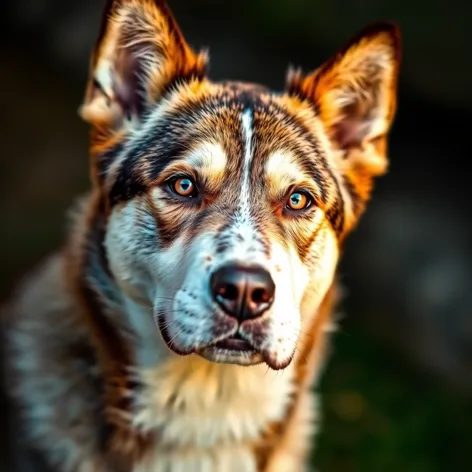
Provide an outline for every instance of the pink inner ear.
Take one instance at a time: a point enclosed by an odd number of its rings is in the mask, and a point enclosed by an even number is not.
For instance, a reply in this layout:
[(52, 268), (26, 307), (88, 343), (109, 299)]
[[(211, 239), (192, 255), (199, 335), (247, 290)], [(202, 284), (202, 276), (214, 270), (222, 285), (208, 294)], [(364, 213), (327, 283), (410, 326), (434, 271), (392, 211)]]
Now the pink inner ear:
[(113, 90), (117, 101), (122, 108), (125, 116), (129, 119), (133, 115), (140, 116), (144, 107), (144, 89), (143, 84), (139, 81), (142, 76), (142, 67), (139, 60), (133, 51), (124, 51), (119, 54), (115, 63), (115, 67), (117, 74), (114, 74)]
[(372, 122), (372, 118), (369, 113), (363, 112), (358, 104), (351, 104), (342, 111), (342, 119), (333, 125), (332, 137), (341, 149), (348, 149), (360, 146), (362, 142), (369, 132)]
[(350, 116), (346, 116), (339, 122), (334, 125), (334, 135), (333, 137), (335, 141), (341, 149), (347, 149), (360, 146), (365, 133), (365, 123), (364, 127), (359, 116)]

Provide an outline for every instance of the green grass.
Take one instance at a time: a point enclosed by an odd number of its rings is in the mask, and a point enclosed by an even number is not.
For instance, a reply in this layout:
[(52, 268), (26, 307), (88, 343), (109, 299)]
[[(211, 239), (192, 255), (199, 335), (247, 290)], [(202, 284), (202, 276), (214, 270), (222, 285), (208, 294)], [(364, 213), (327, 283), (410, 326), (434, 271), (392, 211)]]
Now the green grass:
[(362, 333), (351, 331), (349, 335), (340, 332), (334, 339), (334, 350), (320, 387), (323, 405), (323, 423), (315, 454), (315, 465), (320, 472), (459, 472), (472, 470), (470, 455), (472, 450), (472, 401), (423, 376), (397, 358), (379, 343)]

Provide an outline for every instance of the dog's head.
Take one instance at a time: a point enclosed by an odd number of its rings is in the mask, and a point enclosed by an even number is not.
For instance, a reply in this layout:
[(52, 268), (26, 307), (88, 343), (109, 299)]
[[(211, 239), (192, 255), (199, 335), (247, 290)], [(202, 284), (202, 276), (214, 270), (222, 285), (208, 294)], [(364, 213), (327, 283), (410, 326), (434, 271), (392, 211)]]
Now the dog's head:
[(149, 309), (168, 347), (180, 354), (197, 353), (213, 361), (247, 365), (264, 361), (275, 370), (290, 364), (302, 328), (315, 313), (332, 282), (341, 241), (354, 226), (368, 199), (373, 178), (387, 170), (386, 138), (395, 111), (397, 78), (399, 63), (399, 32), (392, 24), (378, 24), (363, 31), (324, 65), (308, 75), (290, 71), (285, 92), (277, 94), (257, 85), (210, 82), (205, 73), (207, 54), (194, 52), (185, 41), (165, 3), (155, 0), (116, 0), (109, 3), (97, 48), (92, 58), (91, 77), (81, 114), (92, 126), (92, 177), (107, 209), (106, 250), (112, 273), (126, 296)]

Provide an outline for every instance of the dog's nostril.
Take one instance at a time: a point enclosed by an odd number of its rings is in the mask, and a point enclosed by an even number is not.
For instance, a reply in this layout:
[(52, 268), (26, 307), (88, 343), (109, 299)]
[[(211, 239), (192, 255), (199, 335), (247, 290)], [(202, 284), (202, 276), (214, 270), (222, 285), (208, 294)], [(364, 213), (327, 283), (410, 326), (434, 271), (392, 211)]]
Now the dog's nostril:
[(266, 303), (270, 302), (271, 298), (268, 291), (262, 288), (258, 288), (253, 291), (251, 297), (252, 302), (257, 303)]
[(239, 292), (237, 286), (235, 285), (230, 284), (226, 284), (224, 285), (220, 285), (220, 286), (216, 288), (216, 291), (217, 295), (227, 300), (234, 301), (236, 301), (238, 297)]

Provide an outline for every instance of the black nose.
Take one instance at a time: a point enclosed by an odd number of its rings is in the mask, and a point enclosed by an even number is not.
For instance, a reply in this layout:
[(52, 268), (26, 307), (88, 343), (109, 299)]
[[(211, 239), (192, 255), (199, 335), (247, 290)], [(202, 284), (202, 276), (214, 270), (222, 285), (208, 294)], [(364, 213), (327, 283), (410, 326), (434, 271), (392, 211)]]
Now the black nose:
[(275, 285), (269, 273), (261, 267), (255, 266), (227, 265), (214, 272), (211, 278), (211, 289), (213, 298), (221, 307), (226, 313), (239, 319), (242, 321), (260, 316), (269, 309), (273, 301), (275, 290)]

